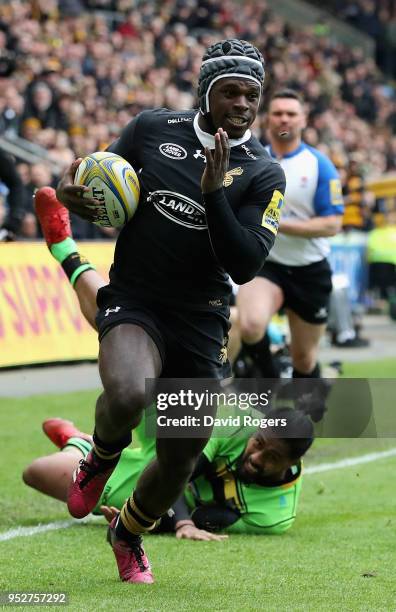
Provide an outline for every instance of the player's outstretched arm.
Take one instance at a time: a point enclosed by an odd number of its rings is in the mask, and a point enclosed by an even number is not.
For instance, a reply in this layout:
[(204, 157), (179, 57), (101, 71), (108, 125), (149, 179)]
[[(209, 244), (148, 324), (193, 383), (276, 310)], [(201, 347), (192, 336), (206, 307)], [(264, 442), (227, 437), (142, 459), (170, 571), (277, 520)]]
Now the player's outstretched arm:
[(197, 527), (192, 523), (182, 525), (178, 528), (176, 524), (176, 539), (186, 539), (198, 541), (222, 541), (228, 538), (228, 535), (224, 534), (217, 534), (206, 531)]
[[(220, 541), (228, 538), (228, 535), (219, 535), (208, 532), (202, 529), (197, 528), (192, 521), (190, 522), (181, 522), (179, 529), (176, 525), (176, 539), (186, 539), (198, 541)], [(101, 505), (100, 510), (109, 524), (119, 512), (119, 509), (113, 506), (112, 507)]]

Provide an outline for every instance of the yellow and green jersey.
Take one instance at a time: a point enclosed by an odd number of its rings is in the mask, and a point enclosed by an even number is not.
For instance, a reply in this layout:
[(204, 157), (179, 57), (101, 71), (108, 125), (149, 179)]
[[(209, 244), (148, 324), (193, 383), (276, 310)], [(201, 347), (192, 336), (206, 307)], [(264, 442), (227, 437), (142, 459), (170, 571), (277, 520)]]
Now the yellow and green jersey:
[[(301, 488), (301, 464), (292, 467), (283, 483), (272, 486), (264, 486), (256, 484), (245, 484), (236, 476), (236, 465), (245, 448), (252, 431), (247, 431), (244, 436), (240, 428), (236, 428), (235, 432), (226, 438), (212, 437), (202, 451), (209, 462), (209, 469), (189, 483), (185, 492), (185, 498), (190, 510), (205, 505), (215, 505), (236, 511), (239, 518), (224, 530), (231, 533), (280, 534), (290, 528), (294, 521)], [(141, 446), (137, 448), (128, 448), (123, 451), (116, 469), (107, 483), (97, 507), (103, 504), (120, 508), (133, 490), (142, 471), (155, 456), (155, 439), (145, 437), (144, 422), (136, 429)]]
[(237, 511), (240, 517), (235, 523), (227, 527), (227, 532), (240, 533), (281, 533), (287, 530), (293, 523), (296, 515), (296, 509), (301, 487), (301, 464), (292, 467), (285, 482), (279, 485), (271, 486), (264, 486), (256, 484), (245, 484), (236, 476), (236, 469), (237, 461), (244, 452), (249, 436), (241, 437), (240, 430), (237, 435), (226, 438), (212, 438), (205, 447), (203, 452), (210, 463), (210, 472), (195, 479), (189, 483), (185, 493), (186, 501), (191, 509), (198, 506), (215, 503)]

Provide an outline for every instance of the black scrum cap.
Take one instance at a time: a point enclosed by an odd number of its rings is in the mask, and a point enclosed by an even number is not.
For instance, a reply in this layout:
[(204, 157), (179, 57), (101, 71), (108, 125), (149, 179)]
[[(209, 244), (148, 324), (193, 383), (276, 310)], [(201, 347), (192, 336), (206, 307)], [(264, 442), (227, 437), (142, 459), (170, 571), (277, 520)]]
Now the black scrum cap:
[(230, 39), (221, 41), (209, 47), (204, 54), (198, 82), (198, 93), (201, 114), (205, 114), (209, 112), (209, 95), (211, 88), (216, 81), (222, 78), (229, 77), (238, 77), (252, 80), (262, 88), (265, 76), (264, 63), (263, 57), (259, 50), (249, 42), (237, 39)]

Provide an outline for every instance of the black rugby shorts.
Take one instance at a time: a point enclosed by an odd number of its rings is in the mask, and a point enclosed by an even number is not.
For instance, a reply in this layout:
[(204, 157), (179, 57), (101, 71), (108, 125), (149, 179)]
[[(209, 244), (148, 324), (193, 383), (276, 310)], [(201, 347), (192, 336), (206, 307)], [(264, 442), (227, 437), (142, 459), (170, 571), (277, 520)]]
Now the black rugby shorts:
[(266, 262), (258, 275), (267, 279), (281, 288), (284, 295), (283, 307), (288, 308), (293, 311), (305, 321), (312, 324), (322, 324), (327, 322), (330, 296), (332, 290), (331, 269), (327, 259), (304, 266), (289, 266), (273, 262)]
[(95, 319), (99, 333), (99, 341), (114, 327), (124, 323), (136, 324), (144, 329), (154, 341), (160, 353), (163, 365), (161, 378), (207, 378), (220, 379), (230, 377), (231, 369), (227, 357), (227, 348), (229, 325), (229, 306), (219, 307), (212, 311), (201, 311), (179, 310), (143, 299), (138, 296), (132, 298), (109, 285), (99, 289), (97, 300), (99, 310)]

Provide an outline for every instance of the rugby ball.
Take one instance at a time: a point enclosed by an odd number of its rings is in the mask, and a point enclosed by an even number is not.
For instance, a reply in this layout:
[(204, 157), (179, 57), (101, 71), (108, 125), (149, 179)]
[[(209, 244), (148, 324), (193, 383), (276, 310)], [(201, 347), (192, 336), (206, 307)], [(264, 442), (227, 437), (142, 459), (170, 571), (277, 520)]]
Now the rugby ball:
[(140, 187), (138, 178), (132, 166), (123, 157), (109, 152), (96, 152), (84, 158), (78, 167), (74, 179), (74, 184), (88, 186), (89, 190), (83, 196), (92, 197), (98, 201), (97, 216), (93, 222), (99, 226), (121, 228), (133, 217), (139, 201)]

